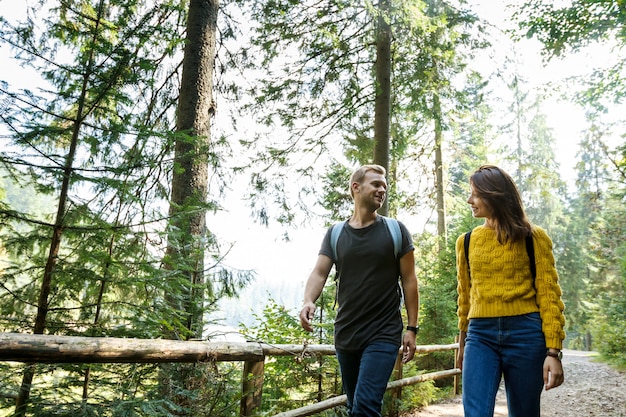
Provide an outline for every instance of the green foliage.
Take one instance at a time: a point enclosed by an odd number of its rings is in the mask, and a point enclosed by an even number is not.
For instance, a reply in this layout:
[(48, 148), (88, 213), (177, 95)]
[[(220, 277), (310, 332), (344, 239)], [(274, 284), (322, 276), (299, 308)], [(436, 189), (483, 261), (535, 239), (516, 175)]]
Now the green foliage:
[[(456, 304), (456, 271), (454, 250), (447, 250), (438, 255), (437, 237), (433, 235), (424, 234), (418, 237), (420, 244), (416, 254), (420, 291), (420, 331), (418, 338), (419, 344), (431, 344), (442, 343), (447, 340), (451, 344), (458, 331), (455, 326)], [(439, 364), (423, 364), (425, 369), (435, 369)], [(428, 360), (432, 360), (430, 354)]]
[[(265, 363), (262, 408), (263, 413), (273, 414), (306, 405), (316, 401), (320, 401), (341, 393), (341, 386), (336, 358), (332, 356), (305, 355), (276, 356)], [(297, 313), (288, 311), (270, 299), (261, 316), (256, 317), (258, 324), (251, 327), (241, 326), (242, 332), (250, 339), (269, 344), (306, 344), (310, 343), (323, 344), (333, 343), (328, 334), (332, 332), (333, 316), (323, 314), (323, 308), (318, 309), (317, 315), (320, 319), (321, 323), (315, 326), (319, 329), (317, 340), (312, 339), (310, 335), (301, 328)], [(328, 300), (328, 290), (324, 296), (320, 297), (321, 303)]]
[[(241, 389), (241, 364), (225, 363), (200, 363), (190, 367), (185, 364), (170, 364), (170, 372), (184, 372), (184, 377), (190, 383), (185, 386), (170, 387), (177, 396), (185, 398), (186, 405), (177, 404), (163, 397), (158, 382), (159, 365), (128, 364), (54, 365), (39, 365), (37, 375), (43, 375), (42, 380), (32, 392), (33, 399), (31, 409), (32, 415), (41, 416), (82, 416), (117, 417), (121, 416), (148, 417), (173, 416), (183, 411), (189, 415), (208, 415), (218, 417), (231, 417), (239, 412)], [(0, 364), (0, 370), (3, 376), (0, 384), (3, 394), (15, 393), (19, 387), (19, 373), (14, 372), (17, 367)], [(90, 392), (89, 398), (84, 402), (81, 396), (83, 381), (87, 371), (98, 387)], [(0, 401), (3, 409), (10, 409), (13, 404), (4, 395)]]
[(591, 350), (589, 338), (589, 328), (588, 323), (591, 304), (589, 296), (588, 279), (591, 270), (588, 250), (582, 242), (589, 241), (589, 231), (590, 217), (595, 215), (585, 203), (574, 201), (564, 216), (567, 220), (564, 234), (553, 237), (555, 255), (558, 257), (557, 268), (559, 275), (559, 282), (563, 292), (562, 297), (566, 307), (565, 311), (566, 323), (566, 346), (573, 349)]
[[(163, 364), (160, 368), (160, 378), (156, 398), (160, 398), (163, 402), (156, 404), (161, 415), (203, 415), (221, 417), (235, 416), (239, 411), (241, 396), (241, 380), (242, 368), (240, 364), (234, 363), (209, 363), (183, 364)], [(164, 385), (163, 377), (167, 378)], [(144, 404), (138, 403), (136, 405), (142, 406)]]
[[(6, 121), (11, 120), (12, 143), (3, 150), (1, 160), (17, 186), (35, 190), (32, 200), (46, 198), (47, 207), (24, 206), (21, 198), (11, 199), (4, 213), (12, 226), (24, 233), (2, 235), (13, 261), (3, 272), (3, 282), (11, 284), (1, 296), (5, 299), (19, 300), (22, 309), (2, 316), (7, 319), (17, 313), (26, 320), (19, 328), (24, 331), (32, 320), (38, 292), (45, 265), (53, 266), (51, 301), (47, 326), (55, 333), (72, 332), (106, 334), (108, 329), (127, 325), (126, 317), (146, 321), (153, 303), (159, 296), (154, 283), (159, 282), (158, 259), (154, 254), (158, 237), (153, 226), (164, 216), (157, 204), (167, 198), (161, 169), (168, 166), (162, 145), (168, 145), (161, 132), (168, 109), (174, 102), (172, 96), (156, 98), (151, 105), (163, 105), (163, 114), (154, 116), (147, 107), (130, 105), (144, 100), (149, 104), (151, 92), (167, 85), (168, 81), (156, 87), (153, 75), (159, 71), (158, 62), (163, 56), (154, 48), (165, 33), (175, 29), (176, 22), (164, 20), (158, 9), (145, 9), (129, 3), (108, 2), (107, 24), (94, 26), (94, 19), (102, 18), (97, 6), (82, 3), (82, 8), (67, 2), (50, 10), (37, 28), (32, 20), (11, 26), (7, 21), (2, 27), (3, 39), (18, 48), (24, 64), (36, 68), (51, 88), (37, 96), (30, 91), (2, 91), (22, 104), (8, 107)], [(56, 247), (49, 238), (58, 232), (61, 240)], [(145, 96), (139, 100), (136, 91), (144, 91)], [(57, 258), (48, 258), (50, 250)]]
[(593, 288), (596, 259), (593, 248), (597, 244), (596, 225), (601, 221), (602, 191), (603, 186), (595, 180), (607, 174), (601, 151), (594, 133), (595, 129), (591, 127), (588, 134), (581, 142), (582, 149), (579, 155), (577, 189), (577, 197), (570, 201), (566, 213), (567, 220), (563, 234), (554, 236), (555, 253), (558, 258), (557, 266), (565, 305), (566, 327), (567, 338), (566, 345), (571, 348), (589, 350), (593, 348), (591, 333), (592, 326), (589, 321), (592, 316), (592, 310), (597, 309), (597, 295)]
[[(323, 176), (314, 166), (301, 166), (309, 161), (313, 165), (322, 154), (332, 154), (334, 161), (321, 167), (334, 166), (340, 151), (350, 164), (370, 163), (374, 160), (376, 115), (375, 102), (380, 90), (375, 81), (376, 47), (378, 16), (382, 9), (375, 4), (330, 0), (310, 4), (290, 1), (237, 1), (252, 22), (251, 46), (243, 49), (247, 68), (264, 68), (248, 91), (252, 101), (241, 107), (246, 116), (252, 115), (259, 123), (247, 144), (255, 147), (252, 200), (256, 202), (284, 190), (283, 181), (292, 182), (302, 177), (316, 184), (318, 175)], [(388, 116), (377, 118), (390, 123), (390, 162), (388, 167), (390, 182), (388, 202), (416, 214), (422, 206), (433, 206), (428, 197), (432, 187), (428, 177), (432, 171), (431, 153), (434, 92), (440, 99), (446, 119), (436, 121), (446, 128), (453, 114), (466, 106), (465, 90), (455, 88), (463, 83), (452, 82), (470, 76), (465, 63), (471, 49), (482, 48), (487, 44), (479, 38), (475, 16), (447, 1), (412, 1), (390, 1), (390, 14), (384, 16), (392, 31), (390, 82), (391, 86), (391, 111)], [(279, 199), (285, 209), (302, 208), (299, 203), (290, 205)], [(301, 168), (295, 170), (284, 169), (290, 163)], [(279, 169), (260, 169), (277, 165)], [(266, 217), (268, 209), (258, 212)]]
[[(181, 253), (206, 252), (205, 279), (191, 284), (181, 272), (194, 270), (193, 258), (171, 260), (172, 270), (162, 270), (169, 177), (175, 168), (171, 157), (175, 141), (194, 137), (172, 133), (187, 2), (161, 2), (153, 7), (142, 2), (112, 0), (105, 2), (66, 1), (35, 6), (30, 15), (40, 19), (15, 22), (0, 18), (0, 41), (14, 51), (19, 62), (43, 78), (25, 90), (0, 81), (1, 125), (2, 129), (0, 227), (0, 331), (32, 332), (39, 307), (46, 313), (42, 329), (51, 334), (155, 338), (166, 332), (184, 339), (194, 334), (189, 319), (213, 310), (222, 296), (235, 294), (250, 278), (249, 274), (222, 266), (219, 239), (209, 233), (204, 241), (188, 239), (183, 222), (167, 231)], [(579, 176), (575, 195), (567, 202), (552, 150), (552, 133), (538, 102), (529, 104), (522, 84), (516, 83), (517, 117), (528, 134), (521, 145), (508, 143), (504, 149), (494, 149), (501, 125), (494, 128), (492, 111), (484, 100), (486, 80), (466, 70), (466, 55), (486, 45), (475, 33), (485, 29), (473, 17), (442, 2), (392, 2), (393, 56), (392, 132), (390, 201), (393, 213), (423, 215), (433, 208), (432, 125), (435, 118), (450, 137), (446, 165), (449, 182), (447, 205), (448, 229), (444, 251), (437, 248), (438, 237), (426, 232), (416, 235), (416, 255), (421, 294), (419, 344), (451, 342), (456, 333), (456, 281), (454, 243), (457, 237), (477, 224), (465, 206), (468, 175), (480, 164), (511, 154), (532, 220), (548, 229), (553, 238), (567, 315), (567, 347), (599, 350), (608, 361), (625, 363), (626, 249), (624, 223), (626, 148), (610, 149), (605, 142), (610, 126), (595, 117), (626, 95), (622, 60), (613, 67), (594, 71), (589, 86), (574, 97), (592, 112), (578, 161)], [(217, 63), (220, 75), (233, 69), (253, 68), (260, 82), (228, 84), (225, 77), (219, 85), (223, 92), (250, 93), (241, 109), (258, 117), (253, 133), (225, 135), (204, 151), (211, 165), (214, 182), (208, 199), (177, 207), (183, 214), (219, 208), (217, 195), (230, 179), (222, 165), (230, 141), (256, 147), (252, 164), (253, 212), (268, 225), (273, 216), (285, 223), (293, 221), (295, 210), (313, 211), (309, 202), (310, 186), (299, 188), (297, 204), (289, 204), (286, 185), (303, 176), (317, 184), (321, 158), (332, 151), (334, 158), (320, 188), (325, 193), (321, 205), (333, 220), (347, 218), (352, 207), (346, 184), (350, 164), (371, 162), (375, 86), (374, 79), (376, 8), (351, 2), (229, 1), (226, 6), (240, 5), (253, 33), (251, 45)], [(135, 416), (195, 415), (228, 416), (237, 413), (241, 368), (239, 364), (149, 365), (70, 365), (37, 365), (29, 412), (34, 415)], [(574, 0), (567, 7), (531, 0), (519, 15), (528, 35), (538, 37), (554, 57), (605, 38), (624, 45), (624, 9), (619, 1)], [(335, 358), (296, 356), (274, 358), (267, 363), (262, 413), (273, 413), (324, 399), (341, 391)], [(271, 300), (253, 327), (242, 329), (252, 338), (267, 343), (332, 343), (334, 286), (330, 281), (319, 302), (315, 334), (304, 334), (293, 314)], [(0, 370), (0, 412), (12, 410), (25, 365), (1, 363)], [(449, 352), (419, 358), (405, 368), (405, 376), (452, 365)], [(405, 389), (400, 409), (413, 407), (441, 394), (432, 383)], [(237, 28), (224, 18), (221, 40), (231, 39)], [(46, 305), (38, 305), (45, 276), (51, 278)], [(206, 301), (200, 308), (190, 312), (190, 299), (199, 296)], [(441, 100), (444, 118), (435, 112), (434, 98)], [(51, 244), (56, 233), (60, 236), (59, 246)], [(237, 160), (237, 170), (249, 162)]]
[[(622, 220), (626, 214), (623, 202), (626, 195), (626, 188), (623, 181), (618, 188), (616, 193), (608, 193), (604, 203), (602, 213), (601, 228), (597, 228), (597, 245), (594, 251), (595, 278), (591, 283), (595, 294), (597, 304), (592, 312), (591, 331), (594, 338), (594, 348), (610, 361), (623, 367), (626, 362), (626, 355), (624, 351), (626, 344), (626, 325), (624, 321), (626, 310), (626, 264), (623, 259), (626, 254), (626, 226)], [(623, 164), (620, 168), (625, 169)]]
[(526, 2), (516, 15), (521, 28), (526, 30), (526, 37), (536, 37), (543, 43), (547, 53), (559, 56), (570, 50), (576, 50), (596, 41), (606, 41), (616, 37), (622, 44), (626, 39), (626, 10), (620, 0), (603, 1), (595, 0), (575, 0), (566, 5), (559, 5), (542, 0), (534, 0)]
[[(566, 192), (566, 186), (559, 174), (559, 166), (556, 161), (554, 133), (548, 125), (546, 116), (542, 111), (541, 106), (542, 100), (537, 97), (525, 113), (530, 115), (526, 132), (517, 132), (518, 142), (513, 165), (517, 167), (515, 174), (528, 216), (533, 223), (546, 228), (550, 235), (556, 235), (558, 226), (562, 223), (562, 217)], [(516, 116), (522, 118), (523, 113)], [(518, 82), (517, 88), (521, 88)]]
[[(565, 56), (569, 52), (577, 52), (588, 46), (607, 45), (612, 48), (611, 54), (619, 54), (626, 42), (626, 9), (622, 0), (575, 0), (568, 3), (560, 4), (544, 0), (529, 0), (514, 15), (523, 36), (539, 39), (543, 46), (543, 52), (548, 59)], [(587, 87), (575, 94), (576, 100), (584, 106), (592, 105), (601, 110), (605, 110), (607, 103), (621, 103), (626, 95), (626, 80), (624, 76), (624, 59), (618, 59), (604, 67), (596, 66), (589, 75), (582, 76)]]
[(352, 173), (348, 168), (342, 165), (334, 159), (323, 179), (323, 188), (326, 192), (321, 199), (321, 205), (329, 214), (329, 218), (335, 221), (345, 220), (352, 214), (353, 206), (353, 200), (349, 190), (349, 179)]
[[(186, 339), (203, 325), (190, 319), (216, 308), (218, 298), (236, 293), (250, 278), (249, 274), (222, 266), (218, 239), (210, 234), (204, 241), (188, 241), (179, 247), (189, 253), (195, 250), (207, 255), (202, 278), (193, 283), (162, 267), (169, 180), (175, 136), (171, 134), (178, 87), (178, 51), (182, 46), (186, 4), (162, 2), (156, 5), (116, 0), (104, 2), (37, 2), (28, 13), (38, 18), (20, 22), (0, 20), (0, 40), (15, 51), (14, 59), (41, 77), (24, 90), (3, 81), (0, 85), (3, 115), (0, 121), (4, 139), (1, 156), (3, 189), (11, 190), (0, 205), (0, 240), (4, 251), (0, 273), (0, 331), (32, 332), (68, 335), (155, 338), (166, 332)], [(163, 400), (153, 393), (161, 375), (153, 370), (145, 379), (127, 378), (122, 385), (114, 383), (107, 367), (41, 367), (37, 367), (29, 407), (38, 415), (57, 413), (111, 415), (107, 408), (90, 407), (92, 398), (110, 405), (122, 415), (140, 415), (142, 408), (161, 407), (165, 416), (173, 405), (136, 404)], [(178, 208), (187, 213), (217, 209), (217, 203), (211, 198)], [(220, 372), (189, 366), (189, 383), (218, 376)], [(202, 151), (218, 173), (220, 143)], [(188, 271), (194, 267), (187, 259), (169, 260), (172, 271)], [(198, 404), (208, 407), (214, 393), (193, 390)], [(190, 309), (190, 299), (205, 300)], [(5, 385), (16, 392), (16, 380)], [(176, 301), (174, 307), (165, 302), (166, 297)], [(84, 408), (79, 393), (86, 392)], [(21, 374), (22, 367), (10, 377)], [(22, 383), (31, 386), (26, 377)]]
[[(598, 126), (595, 117), (590, 113), (588, 133), (581, 143), (581, 152), (578, 165), (577, 197), (571, 201), (566, 232), (556, 250), (559, 257), (559, 271), (566, 310), (568, 347), (590, 350), (597, 350), (608, 360), (619, 365), (626, 361), (623, 354), (625, 345), (623, 317), (626, 300), (626, 287), (624, 283), (624, 252), (626, 245), (626, 231), (623, 220), (625, 214), (623, 201), (625, 195), (623, 145), (612, 152), (604, 143), (606, 131)], [(610, 170), (609, 161), (613, 166)]]
[[(388, 413), (394, 409), (400, 412), (407, 412), (424, 407), (431, 403), (440, 396), (441, 389), (435, 387), (435, 381), (430, 380), (417, 384), (410, 385), (402, 388), (402, 392), (401, 399), (394, 399), (391, 391), (386, 391), (383, 401), (383, 415), (393, 415)], [(426, 370), (420, 368), (420, 360), (414, 360), (403, 366), (402, 378), (408, 378), (426, 373)], [(395, 401), (394, 407), (391, 406), (393, 401)]]
[[(620, 300), (609, 302), (605, 299), (601, 304), (605, 310), (599, 311), (594, 314), (594, 319), (591, 320), (592, 333), (595, 342), (594, 348), (601, 352), (603, 357), (608, 361), (623, 368), (626, 364), (626, 356), (624, 353), (624, 346), (626, 346), (626, 326), (623, 319), (626, 313), (626, 305), (624, 302), (624, 296)], [(624, 294), (624, 283), (622, 282), (622, 288), (620, 292)]]
[[(262, 414), (269, 415), (317, 402), (342, 393), (341, 382), (336, 357), (330, 356), (295, 355), (275, 357), (265, 363)], [(296, 312), (290, 312), (270, 299), (260, 316), (256, 317), (257, 324), (251, 327), (241, 326), (242, 332), (249, 339), (269, 344), (333, 344), (334, 300), (335, 285), (326, 286), (319, 300), (315, 326), (317, 333), (310, 335), (301, 328)], [(391, 409), (392, 401), (396, 401), (395, 409), (408, 410), (428, 404), (436, 397), (438, 391), (432, 380), (402, 389), (402, 400), (393, 399), (391, 392), (384, 394), (383, 409)], [(418, 360), (403, 366), (403, 378), (415, 376), (427, 372), (420, 365)], [(345, 415), (342, 407), (318, 414), (322, 416)]]

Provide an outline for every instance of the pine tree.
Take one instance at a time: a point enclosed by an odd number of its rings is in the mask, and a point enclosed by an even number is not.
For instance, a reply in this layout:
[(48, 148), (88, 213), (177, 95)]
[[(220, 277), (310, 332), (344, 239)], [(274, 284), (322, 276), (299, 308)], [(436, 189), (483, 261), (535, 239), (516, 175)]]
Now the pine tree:
[[(0, 162), (8, 171), (4, 180), (24, 189), (23, 194), (34, 201), (41, 196), (46, 206), (29, 206), (15, 200), (3, 201), (0, 207), (3, 226), (0, 231), (8, 262), (0, 272), (1, 331), (45, 333), (88, 336), (161, 337), (164, 328), (188, 336), (185, 328), (201, 332), (200, 315), (207, 309), (216, 308), (218, 297), (235, 292), (248, 277), (222, 267), (217, 245), (202, 248), (210, 263), (200, 270), (211, 280), (183, 287), (194, 292), (196, 308), (182, 314), (166, 303), (166, 296), (183, 293), (180, 281), (171, 280), (172, 274), (161, 268), (167, 219), (166, 204), (170, 197), (169, 175), (180, 168), (180, 159), (172, 160), (175, 143), (190, 138), (186, 125), (176, 134), (173, 119), (176, 100), (186, 11), (179, 4), (103, 1), (48, 3), (29, 8), (29, 19), (23, 22), (1, 21), (1, 40), (15, 50), (17, 59), (43, 77), (28, 89), (12, 88), (10, 81), (1, 84), (3, 130), (9, 133), (0, 155)], [(57, 367), (27, 365), (20, 385), (15, 372), (2, 372), (10, 378), (7, 390), (18, 392), (16, 415), (49, 413), (75, 415), (88, 414), (101, 407), (115, 410), (155, 415), (170, 406), (156, 395), (156, 367), (129, 365), (64, 365)], [(53, 390), (34, 376), (52, 373), (59, 367), (64, 382)], [(202, 201), (183, 207), (197, 214), (198, 208), (215, 207), (211, 202)], [(217, 160), (217, 149), (209, 149), (210, 162)], [(184, 271), (182, 262), (168, 264)], [(2, 403), (6, 409), (14, 404)]]

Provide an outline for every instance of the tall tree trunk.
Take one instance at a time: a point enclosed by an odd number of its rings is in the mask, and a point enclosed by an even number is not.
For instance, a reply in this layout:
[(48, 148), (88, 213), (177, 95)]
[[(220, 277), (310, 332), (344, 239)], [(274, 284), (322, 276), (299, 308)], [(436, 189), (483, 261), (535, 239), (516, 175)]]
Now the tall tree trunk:
[(445, 201), (445, 188), (444, 179), (443, 158), (442, 145), (443, 141), (442, 122), (441, 124), (442, 116), (441, 104), (439, 95), (435, 92), (433, 99), (433, 113), (435, 128), (435, 162), (436, 184), (437, 223), (438, 241), (438, 251), (441, 252), (445, 250), (447, 243), (446, 210)]
[[(215, 58), (217, 19), (220, 0), (191, 0), (189, 6), (186, 43), (183, 61), (183, 69), (176, 124), (177, 136), (175, 146), (174, 167), (172, 176), (170, 210), (170, 225), (164, 267), (173, 272), (167, 276), (174, 281), (171, 288), (180, 288), (180, 291), (171, 291), (166, 294), (167, 301), (174, 310), (180, 312), (181, 331), (185, 333), (167, 332), (166, 337), (187, 339), (191, 337), (200, 338), (203, 330), (204, 278), (204, 265), (206, 229), (206, 205), (208, 185), (210, 134), (210, 123), (215, 110), (213, 95), (213, 75)], [(186, 387), (193, 372), (189, 364), (185, 369), (164, 365), (161, 374), (161, 392), (182, 407), (181, 415), (194, 415), (193, 406), (187, 397), (175, 395), (176, 387)]]
[(187, 40), (184, 54), (182, 79), (177, 114), (177, 122), (176, 129), (178, 134), (175, 144), (174, 167), (171, 186), (171, 197), (169, 213), (171, 226), (169, 231), (165, 267), (173, 272), (172, 279), (183, 279), (186, 283), (181, 298), (171, 293), (167, 295), (172, 305), (184, 312), (186, 328), (194, 337), (200, 337), (202, 333), (202, 294), (197, 294), (195, 288), (204, 283), (204, 258), (205, 252), (204, 239), (206, 235), (206, 206), (208, 179), (208, 156), (210, 144), (210, 126), (211, 118), (215, 111), (213, 96), (213, 71), (215, 58), (216, 30), (219, 1), (190, 0), (187, 28)]
[[(375, 109), (374, 132), (375, 147), (374, 150), (374, 163), (381, 165), (388, 171), (387, 175), (389, 179), (390, 138), (391, 96), (391, 40), (392, 38), (391, 27), (389, 23), (390, 9), (390, 0), (380, 0), (379, 5), (377, 41), (376, 42), (377, 46), (376, 75), (376, 88)], [(387, 215), (389, 210), (388, 198), (384, 200), (384, 205), (377, 211), (382, 215)]]
[(523, 161), (524, 157), (522, 138), (522, 127), (524, 107), (525, 107), (523, 103), (525, 99), (525, 95), (522, 94), (519, 77), (516, 75), (513, 82), (513, 91), (514, 95), (513, 110), (514, 120), (515, 126), (516, 148), (515, 150), (517, 162), (516, 174), (517, 184), (523, 187), (525, 182), (523, 177), (524, 173), (524, 165)]

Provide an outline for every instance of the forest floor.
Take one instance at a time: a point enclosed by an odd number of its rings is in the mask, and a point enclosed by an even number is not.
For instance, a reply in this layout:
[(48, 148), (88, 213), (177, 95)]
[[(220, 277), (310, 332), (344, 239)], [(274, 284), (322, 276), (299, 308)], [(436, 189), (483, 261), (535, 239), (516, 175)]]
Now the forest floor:
[[(591, 352), (564, 350), (563, 362), (565, 375), (565, 382), (559, 387), (542, 393), (541, 417), (626, 417), (626, 373), (617, 371), (604, 364), (594, 360), (595, 354)], [(460, 396), (409, 413), (405, 413), (400, 417), (463, 417), (463, 409)], [(508, 417), (504, 388), (502, 384), (498, 393), (494, 417)]]

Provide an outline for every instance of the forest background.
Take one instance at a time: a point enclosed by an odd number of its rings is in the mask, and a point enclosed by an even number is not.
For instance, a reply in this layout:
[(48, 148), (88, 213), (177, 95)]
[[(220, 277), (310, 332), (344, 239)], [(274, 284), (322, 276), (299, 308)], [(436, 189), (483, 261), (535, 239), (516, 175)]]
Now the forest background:
[[(2, 1), (0, 36), (4, 67), (0, 83), (1, 150), (0, 215), (0, 329), (4, 332), (97, 336), (218, 340), (226, 335), (217, 325), (237, 326), (242, 338), (270, 343), (332, 343), (333, 280), (320, 301), (320, 331), (312, 337), (300, 331), (296, 317), (304, 285), (327, 225), (351, 214), (346, 181), (353, 167), (373, 161), (389, 168), (389, 202), (381, 211), (405, 222), (414, 235), (421, 300), (419, 344), (450, 343), (456, 334), (455, 237), (477, 224), (466, 205), (468, 175), (483, 162), (499, 164), (516, 178), (532, 221), (547, 229), (552, 238), (566, 306), (568, 348), (599, 351), (608, 362), (624, 365), (626, 294), (625, 232), (626, 150), (624, 139), (624, 54), (626, 7), (623, 1), (511, 2), (381, 1), (377, 3), (263, 1), (181, 2), (103, 1), (34, 1), (17, 5)], [(0, 415), (236, 415), (240, 393), (239, 365), (70, 365), (42, 366), (1, 363)], [(267, 415), (339, 393), (335, 362), (287, 357), (267, 365), (262, 412)], [(424, 385), (404, 394), (402, 407), (411, 408), (433, 399), (445, 386)], [(449, 357), (433, 355), (410, 364), (407, 375), (451, 364)]]

